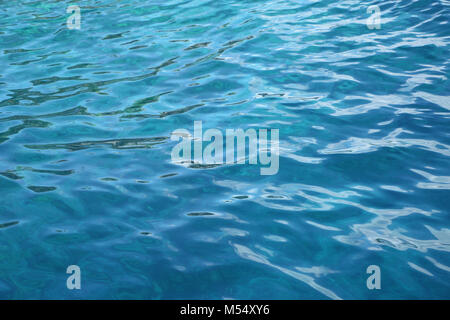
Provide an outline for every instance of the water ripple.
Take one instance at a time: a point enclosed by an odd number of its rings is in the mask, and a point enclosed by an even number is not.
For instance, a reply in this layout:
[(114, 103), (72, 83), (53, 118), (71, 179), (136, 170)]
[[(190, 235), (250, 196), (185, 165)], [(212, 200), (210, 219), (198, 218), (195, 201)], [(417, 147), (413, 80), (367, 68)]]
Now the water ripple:
[[(72, 1), (0, 1), (0, 208), (0, 298), (80, 298), (64, 288), (67, 265), (78, 264), (84, 272), (82, 298), (299, 299), (448, 298), (450, 272), (449, 194), (450, 178), (449, 17), (450, 1), (436, 1), (292, 1), (134, 0), (84, 0), (77, 2), (81, 9), (81, 30), (68, 30), (66, 9)], [(201, 120), (205, 129), (279, 128), (280, 169), (276, 176), (261, 176), (258, 167), (237, 164), (207, 165), (190, 160), (178, 165), (169, 161), (174, 142), (168, 138), (178, 128), (192, 130), (194, 120)], [(366, 267), (373, 264), (381, 266), (384, 286), (380, 293), (366, 290)], [(379, 5), (381, 12), (380, 30), (367, 28), (368, 6)]]

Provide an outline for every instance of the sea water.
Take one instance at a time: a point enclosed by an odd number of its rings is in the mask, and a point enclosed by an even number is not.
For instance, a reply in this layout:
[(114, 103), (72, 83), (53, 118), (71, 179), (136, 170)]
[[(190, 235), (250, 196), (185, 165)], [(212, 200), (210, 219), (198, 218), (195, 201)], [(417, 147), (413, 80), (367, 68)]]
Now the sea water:
[[(0, 1), (0, 299), (441, 299), (450, 297), (450, 194), (449, 1), (261, 0), (132, 0), (28, 1)], [(262, 175), (260, 165), (229, 163), (179, 165), (170, 159), (177, 142), (170, 138), (176, 129), (192, 130), (195, 121), (201, 121), (204, 129), (279, 130), (279, 167), (276, 174)], [(80, 270), (80, 288), (68, 286), (68, 270)]]

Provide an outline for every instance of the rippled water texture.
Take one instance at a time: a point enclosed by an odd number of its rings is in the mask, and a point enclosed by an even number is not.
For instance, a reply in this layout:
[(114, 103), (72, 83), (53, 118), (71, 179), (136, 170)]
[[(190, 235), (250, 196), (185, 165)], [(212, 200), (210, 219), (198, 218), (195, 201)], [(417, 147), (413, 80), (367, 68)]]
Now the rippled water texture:
[[(0, 1), (0, 298), (42, 299), (80, 298), (213, 299), (345, 299), (450, 298), (450, 231), (449, 222), (450, 194), (449, 1), (306, 1), (184, 0), (62, 1)], [(280, 165), (278, 175), (262, 176), (256, 165), (182, 166), (171, 163), (170, 154), (177, 142), (170, 140), (171, 131), (182, 127), (192, 131), (194, 120), (202, 120), (204, 128), (280, 128)], [(79, 264), (82, 272), (82, 290), (66, 289), (66, 267)], [(81, 30), (67, 29), (68, 5), (81, 6)], [(367, 290), (368, 265), (381, 267), (381, 290)], [(370, 4), (381, 7), (381, 28), (370, 30), (366, 24)]]

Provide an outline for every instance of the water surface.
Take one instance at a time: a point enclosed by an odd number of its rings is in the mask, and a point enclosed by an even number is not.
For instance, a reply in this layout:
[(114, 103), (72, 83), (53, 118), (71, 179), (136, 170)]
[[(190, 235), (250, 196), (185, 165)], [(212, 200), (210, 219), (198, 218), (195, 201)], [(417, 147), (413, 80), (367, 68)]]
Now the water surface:
[[(183, 299), (435, 299), (450, 298), (450, 247), (449, 204), (450, 194), (449, 1), (362, 1), (190, 0), (55, 1), (0, 1), (0, 299)], [(194, 120), (202, 120), (204, 128), (280, 128), (280, 169), (277, 175), (261, 176), (258, 165), (180, 166), (171, 163), (171, 131), (180, 128), (193, 129)], [(82, 269), (82, 290), (66, 289), (66, 267), (75, 264)], [(370, 264), (381, 267), (381, 290), (366, 289), (366, 269)], [(81, 30), (69, 30), (66, 25), (68, 5), (81, 6)], [(370, 30), (366, 24), (368, 6), (379, 5), (382, 15), (381, 28)]]

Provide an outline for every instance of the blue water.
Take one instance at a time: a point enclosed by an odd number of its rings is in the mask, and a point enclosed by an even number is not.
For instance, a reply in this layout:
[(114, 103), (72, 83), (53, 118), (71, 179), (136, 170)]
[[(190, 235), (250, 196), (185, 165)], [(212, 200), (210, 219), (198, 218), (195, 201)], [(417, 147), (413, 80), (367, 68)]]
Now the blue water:
[[(0, 298), (5, 299), (350, 299), (450, 299), (450, 138), (449, 1), (360, 1), (190, 0), (2, 1), (0, 3)], [(202, 121), (204, 128), (279, 128), (280, 165), (277, 175), (262, 176), (259, 165), (181, 166), (171, 162), (171, 132), (181, 127), (192, 131), (194, 121)], [(70, 264), (81, 267), (81, 290), (66, 289), (66, 269)], [(68, 30), (66, 8), (75, 4), (81, 7), (81, 30)], [(368, 290), (366, 268), (376, 264), (381, 270), (381, 290)], [(367, 28), (368, 6), (377, 4), (381, 10), (380, 30)]]

